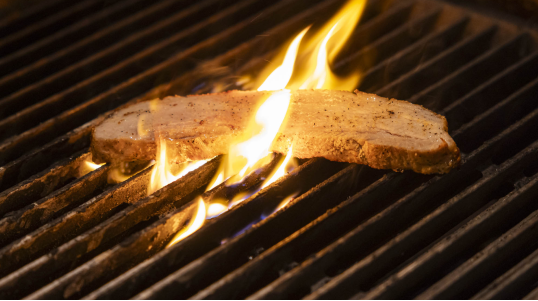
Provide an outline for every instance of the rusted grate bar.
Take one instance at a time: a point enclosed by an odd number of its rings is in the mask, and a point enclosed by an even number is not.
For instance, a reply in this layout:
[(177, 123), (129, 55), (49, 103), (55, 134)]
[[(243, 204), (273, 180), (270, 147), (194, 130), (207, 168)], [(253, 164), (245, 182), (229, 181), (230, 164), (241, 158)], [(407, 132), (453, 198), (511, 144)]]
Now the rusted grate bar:
[[(30, 204), (19, 210), (10, 212), (0, 220), (0, 232), (1, 236), (0, 243), (3, 245), (12, 240), (35, 229), (39, 226), (43, 225), (65, 212), (65, 211), (98, 194), (105, 188), (107, 181), (107, 174), (110, 170), (109, 166), (104, 166), (84, 176), (77, 179), (51, 194)], [(78, 159), (75, 166), (79, 166), (82, 160)], [(28, 199), (23, 198), (18, 201), (23, 201), (28, 202)], [(37, 185), (34, 181), (33, 185)]]
[(89, 158), (88, 154), (82, 155), (78, 154), (59, 162), (42, 172), (34, 175), (29, 179), (10, 189), (3, 191), (0, 195), (0, 217), (11, 211), (22, 208), (24, 206), (45, 196), (62, 186), (70, 180), (77, 177), (80, 163)]
[[(87, 259), (85, 255), (97, 250), (104, 251), (103, 247), (109, 248), (114, 241), (123, 234), (130, 236), (129, 230), (144, 221), (155, 221), (157, 216), (161, 213), (179, 206), (190, 200), (190, 196), (206, 186), (220, 163), (220, 159), (215, 159), (202, 167), (160, 190), (151, 196), (145, 198), (151, 172), (149, 169), (109, 190), (56, 220), (53, 224), (57, 233), (65, 233), (74, 231), (73, 226), (82, 223), (97, 223), (83, 234), (80, 230), (75, 232), (81, 235), (53, 250), (47, 255), (37, 258), (43, 250), (47, 250), (46, 245), (34, 246), (42, 250), (36, 250), (32, 253), (24, 249), (18, 249), (18, 253), (24, 254), (26, 262), (34, 260), (21, 269), (0, 280), (0, 295), (21, 298), (30, 292), (28, 290), (20, 291), (13, 289), (23, 284), (27, 288), (37, 289), (45, 284), (41, 281), (49, 279), (50, 275), (58, 275), (72, 261), (81, 257)], [(34, 243), (30, 242), (31, 247), (42, 237), (53, 234), (51, 229), (43, 228), (33, 235)], [(45, 244), (50, 242), (50, 238), (41, 240)], [(86, 216), (74, 213), (84, 212)], [(66, 238), (75, 236), (71, 235)]]

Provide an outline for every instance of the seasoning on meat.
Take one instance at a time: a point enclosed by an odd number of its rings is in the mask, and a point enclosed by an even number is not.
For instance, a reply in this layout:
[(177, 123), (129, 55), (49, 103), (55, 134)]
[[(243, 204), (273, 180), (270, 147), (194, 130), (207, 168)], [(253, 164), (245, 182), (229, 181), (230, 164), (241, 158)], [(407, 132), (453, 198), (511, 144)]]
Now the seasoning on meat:
[[(323, 157), (333, 161), (357, 163), (380, 169), (409, 170), (426, 174), (447, 172), (460, 164), (460, 151), (447, 131), (447, 123), (444, 117), (415, 104), (356, 91), (355, 93), (329, 90), (292, 90), (288, 115), (272, 145), (271, 151), (285, 153), (293, 143), (293, 155), (299, 158)], [(226, 153), (234, 139), (240, 135), (256, 112), (258, 105), (271, 95), (271, 91), (231, 91), (220, 93), (182, 97), (176, 96), (163, 99), (138, 103), (117, 111), (94, 129), (91, 149), (94, 162), (124, 162), (154, 159), (156, 154), (155, 133), (166, 140), (170, 160), (177, 162), (206, 159)]]

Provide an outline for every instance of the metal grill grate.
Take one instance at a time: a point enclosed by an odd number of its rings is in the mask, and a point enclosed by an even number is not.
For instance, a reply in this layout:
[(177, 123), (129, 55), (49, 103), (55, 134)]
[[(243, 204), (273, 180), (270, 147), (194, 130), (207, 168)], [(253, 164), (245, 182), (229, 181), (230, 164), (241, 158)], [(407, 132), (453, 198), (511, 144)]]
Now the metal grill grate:
[[(538, 298), (538, 263), (538, 155), (538, 101), (538, 36), (535, 31), (436, 0), (370, 0), (362, 19), (335, 67), (340, 71), (359, 68), (363, 75), (359, 90), (419, 103), (446, 116), (452, 135), (464, 154), (461, 168), (441, 177), (389, 172), (319, 159), (309, 160), (283, 178), (217, 218), (211, 219), (197, 232), (169, 249), (165, 246), (196, 209), (195, 196), (201, 194), (219, 165), (220, 157), (146, 198), (149, 168), (118, 185), (107, 184), (108, 164), (81, 177), (78, 169), (88, 157), (91, 128), (112, 109), (144, 99), (173, 94), (187, 94), (238, 88), (237, 77), (256, 74), (273, 56), (282, 43), (313, 22), (322, 23), (340, 7), (344, 0), (291, 1), (169, 0), (64, 1), (51, 0), (0, 24), (0, 244), (0, 297), (6, 298), (379, 298)], [(301, 194), (283, 209), (269, 215), (281, 200), (298, 189)], [(207, 197), (238, 192), (222, 185), (209, 192)], [(248, 187), (259, 184), (257, 176), (246, 181)]]

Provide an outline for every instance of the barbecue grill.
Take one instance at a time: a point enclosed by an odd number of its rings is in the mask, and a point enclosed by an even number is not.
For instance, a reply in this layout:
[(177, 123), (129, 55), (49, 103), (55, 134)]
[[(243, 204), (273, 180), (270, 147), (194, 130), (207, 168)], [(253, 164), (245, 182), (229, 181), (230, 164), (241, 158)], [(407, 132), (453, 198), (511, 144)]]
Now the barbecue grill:
[[(538, 298), (538, 102), (538, 35), (531, 22), (486, 7), (433, 0), (369, 0), (360, 22), (335, 65), (336, 71), (361, 70), (359, 90), (418, 103), (447, 117), (451, 133), (462, 152), (462, 167), (442, 176), (377, 170), (354, 164), (337, 163), (321, 159), (302, 160), (299, 167), (220, 216), (207, 220), (202, 228), (175, 245), (166, 247), (174, 235), (193, 218), (197, 196), (203, 193), (223, 158), (217, 158), (147, 197), (146, 193), (151, 172), (149, 167), (117, 185), (108, 179), (112, 167), (106, 164), (84, 175), (80, 167), (92, 158), (88, 151), (92, 127), (117, 107), (157, 97), (250, 88), (243, 78), (254, 75), (272, 60), (280, 46), (311, 23), (323, 23), (345, 2), (341, 0), (281, 0), (277, 1), (185, 0), (52, 0), (39, 2), (0, 23), (0, 298), (196, 298), (312, 298)], [(220, 185), (205, 194), (231, 195), (244, 188)], [(298, 191), (297, 196), (281, 210), (274, 211), (284, 197)], [(260, 183), (260, 173), (244, 181), (249, 188)]]

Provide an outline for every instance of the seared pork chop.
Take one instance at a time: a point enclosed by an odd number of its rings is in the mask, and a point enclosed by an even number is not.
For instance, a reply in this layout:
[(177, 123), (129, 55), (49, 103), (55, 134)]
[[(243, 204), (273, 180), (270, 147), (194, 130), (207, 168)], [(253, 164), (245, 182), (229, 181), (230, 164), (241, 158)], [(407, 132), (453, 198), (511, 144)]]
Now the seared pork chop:
[[(293, 144), (293, 156), (300, 158), (322, 157), (334, 161), (357, 163), (380, 169), (410, 170), (426, 174), (448, 172), (460, 163), (459, 149), (447, 131), (447, 123), (445, 118), (420, 106), (411, 103), (356, 91), (352, 92), (325, 90), (297, 90), (291, 92), (291, 98), (286, 120), (270, 148), (273, 152), (286, 153)], [(166, 141), (170, 160), (176, 162), (206, 159), (228, 152), (230, 145), (234, 139), (243, 133), (250, 119), (254, 116), (259, 105), (274, 92), (268, 91), (231, 91), (222, 93), (182, 97), (176, 96), (163, 99), (143, 102), (118, 110), (94, 129), (91, 149), (94, 162), (123, 162), (154, 159), (156, 155), (156, 136)]]

